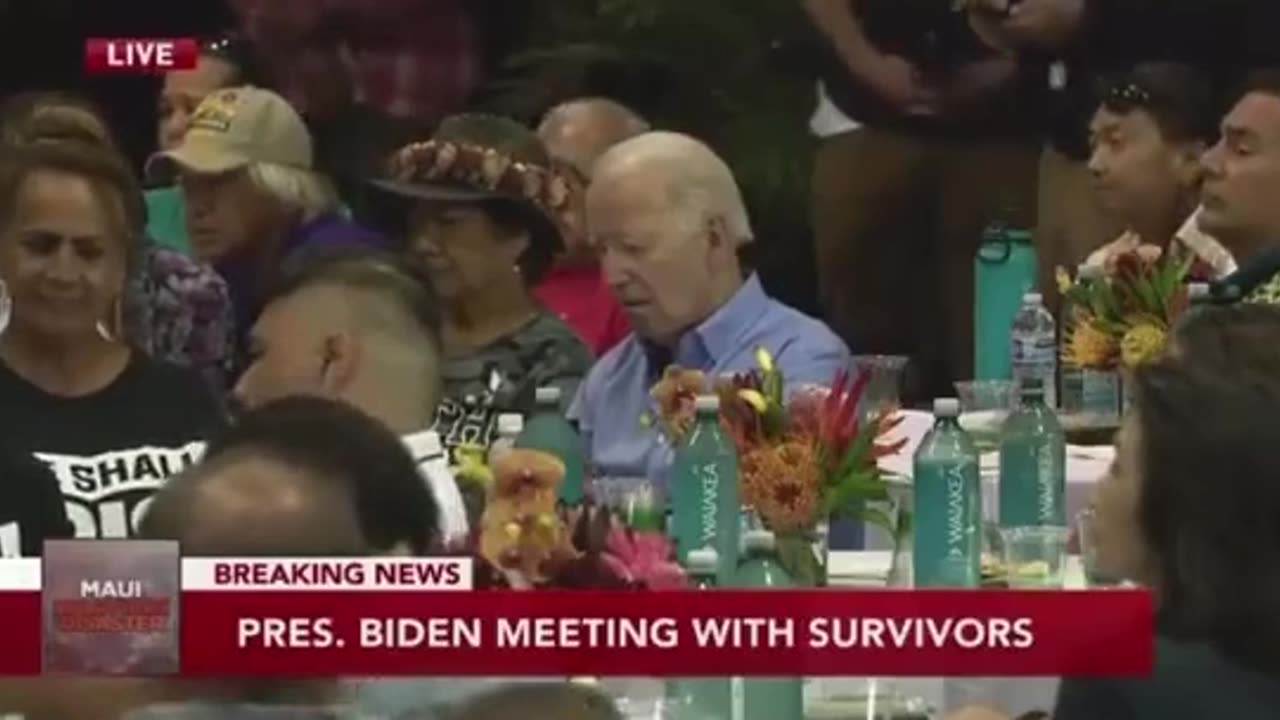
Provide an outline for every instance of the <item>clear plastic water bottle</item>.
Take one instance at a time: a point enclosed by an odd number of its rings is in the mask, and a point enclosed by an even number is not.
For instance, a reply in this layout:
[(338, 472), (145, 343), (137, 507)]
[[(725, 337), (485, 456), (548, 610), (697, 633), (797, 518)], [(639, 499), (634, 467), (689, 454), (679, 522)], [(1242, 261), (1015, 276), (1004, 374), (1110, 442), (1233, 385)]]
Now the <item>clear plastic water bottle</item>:
[(738, 489), (738, 470), (736, 452), (732, 444), (722, 433), (719, 417), (719, 397), (712, 395), (698, 397), (695, 402), (696, 419), (694, 425), (682, 444), (677, 447), (672, 468), (672, 483), (670, 490), (673, 526), (678, 558), (682, 563), (687, 562), (690, 551), (709, 546), (717, 549), (719, 565), (718, 581), (726, 585), (736, 573), (741, 522), (741, 508)]
[(914, 587), (976, 588), (980, 585), (982, 507), (978, 452), (971, 438), (959, 425), (959, 400), (951, 398), (934, 400), (935, 425), (923, 439), (914, 457), (913, 486), (913, 554), (912, 567)]
[(1020, 384), (1028, 378), (1038, 378), (1044, 383), (1046, 404), (1056, 409), (1057, 344), (1056, 325), (1052, 315), (1044, 305), (1042, 295), (1037, 292), (1024, 294), (1022, 305), (1015, 316), (1010, 330), (1010, 366), (1013, 380)]
[(496, 436), (490, 445), (487, 457), (491, 466), (500, 457), (510, 450), (515, 447), (517, 441), (524, 428), (524, 417), (517, 413), (502, 413), (496, 419)]
[(570, 505), (580, 504), (583, 500), (586, 453), (585, 444), (575, 428), (565, 417), (561, 409), (561, 388), (552, 386), (536, 388), (534, 413), (524, 426), (515, 443), (515, 447), (544, 451), (560, 459), (565, 467), (565, 475), (559, 498)]
[(999, 453), (999, 522), (1002, 527), (1066, 526), (1065, 493), (1065, 435), (1056, 413), (1044, 403), (1044, 389), (1038, 379), (1030, 378), (1022, 386), (1020, 407), (1007, 418), (1003, 427)]
[[(803, 678), (797, 677), (752, 677), (735, 680), (736, 687), (740, 689), (740, 695), (734, 699), (732, 717), (744, 720), (804, 720)], [(743, 537), (744, 557), (733, 583), (737, 588), (758, 590), (795, 588), (794, 582), (780, 563), (777, 555), (775, 535), (767, 530), (751, 530)]]
[[(668, 705), (674, 710), (671, 714), (680, 720), (687, 720), (719, 718), (730, 719), (732, 711), (731, 680), (727, 677), (710, 677), (706, 678), (675, 678), (667, 683), (666, 690)], [(699, 590), (713, 590), (718, 586), (716, 578), (719, 567), (719, 558), (714, 548), (700, 548), (689, 553), (685, 564), (692, 586)]]

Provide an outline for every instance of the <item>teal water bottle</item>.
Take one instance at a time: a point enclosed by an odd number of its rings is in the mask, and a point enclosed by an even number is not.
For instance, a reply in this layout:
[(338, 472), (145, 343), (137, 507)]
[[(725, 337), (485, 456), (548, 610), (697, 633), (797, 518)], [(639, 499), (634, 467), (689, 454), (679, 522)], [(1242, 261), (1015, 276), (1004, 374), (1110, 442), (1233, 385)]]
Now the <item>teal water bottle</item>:
[[(741, 679), (741, 720), (804, 720), (803, 681), (801, 677), (753, 677)], [(751, 530), (743, 537), (744, 557), (733, 583), (737, 588), (753, 590), (774, 589), (784, 590), (794, 588), (795, 584), (778, 559), (775, 536), (769, 530)]]
[(1003, 527), (1065, 526), (1065, 434), (1055, 412), (1045, 404), (1044, 388), (1039, 379), (1029, 378), (1023, 384), (1021, 391), (1021, 404), (1006, 420), (1002, 429), (999, 453), (999, 524)]
[[(731, 680), (727, 677), (711, 677), (707, 678), (675, 678), (667, 683), (666, 692), (668, 702), (675, 710), (674, 715), (677, 720), (731, 720), (732, 714)], [(694, 590), (714, 590), (717, 586), (716, 576), (719, 570), (719, 560), (717, 552), (712, 548), (701, 548), (690, 552), (685, 566)]]
[(974, 285), (975, 291), (974, 324), (975, 379), (1008, 379), (1010, 374), (1008, 350), (1010, 325), (1021, 304), (1023, 294), (1035, 287), (1037, 274), (1037, 256), (1030, 231), (1015, 225), (1016, 208), (1009, 207), (984, 230), (981, 244), (974, 262)]
[(741, 512), (738, 489), (738, 471), (736, 453), (732, 444), (722, 433), (719, 416), (719, 397), (712, 395), (698, 397), (695, 401), (695, 422), (684, 442), (676, 448), (672, 471), (672, 522), (679, 560), (685, 564), (691, 551), (705, 547), (712, 547), (717, 551), (719, 564), (718, 579), (723, 586), (732, 579), (737, 567)]
[(980, 582), (982, 504), (978, 453), (972, 440), (958, 423), (959, 403), (955, 398), (937, 399), (934, 404), (935, 425), (924, 438), (914, 457), (913, 488), (913, 579), (916, 587), (977, 588)]
[(542, 387), (535, 390), (535, 406), (533, 414), (526, 422), (515, 443), (515, 447), (542, 451), (557, 457), (565, 465), (565, 476), (560, 493), (560, 499), (570, 505), (582, 503), (586, 457), (585, 445), (577, 431), (566, 419), (561, 409), (561, 390), (557, 387)]

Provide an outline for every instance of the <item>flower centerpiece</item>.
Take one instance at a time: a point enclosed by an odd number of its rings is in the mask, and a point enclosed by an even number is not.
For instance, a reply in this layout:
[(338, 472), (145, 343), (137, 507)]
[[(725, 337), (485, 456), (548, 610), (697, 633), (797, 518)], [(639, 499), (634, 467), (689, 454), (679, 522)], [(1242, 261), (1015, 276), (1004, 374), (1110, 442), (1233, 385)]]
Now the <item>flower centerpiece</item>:
[(606, 509), (586, 504), (568, 507), (556, 501), (566, 469), (556, 457), (539, 451), (513, 448), (491, 464), (487, 498), (475, 536), (476, 588), (542, 589), (668, 589), (686, 586), (685, 572), (675, 563), (673, 544), (660, 532), (629, 529)]
[(878, 458), (898, 452), (907, 441), (883, 442), (883, 438), (902, 421), (895, 408), (876, 408), (860, 413), (860, 402), (870, 374), (851, 375), (845, 369), (837, 372), (830, 387), (801, 387), (787, 394), (782, 371), (763, 347), (756, 352), (757, 367), (708, 386), (699, 372), (670, 367), (653, 391), (661, 417), (661, 425), (674, 444), (680, 441), (692, 422), (693, 399), (709, 389), (720, 395), (721, 421), (737, 450), (742, 501), (775, 533), (780, 560), (799, 584), (816, 586), (826, 583), (826, 552), (814, 552), (819, 526), (828, 519), (855, 519), (892, 529), (890, 517), (867, 503), (888, 500), (888, 487), (878, 466)]
[(1070, 309), (1064, 323), (1063, 361), (1079, 368), (1109, 370), (1118, 367), (1129, 370), (1155, 359), (1166, 350), (1172, 326), (1189, 305), (1185, 281), (1194, 263), (1194, 257), (1183, 257), (1177, 252), (1163, 252), (1159, 246), (1143, 245), (1107, 257), (1101, 277), (1073, 278), (1062, 267), (1057, 270), (1058, 287)]

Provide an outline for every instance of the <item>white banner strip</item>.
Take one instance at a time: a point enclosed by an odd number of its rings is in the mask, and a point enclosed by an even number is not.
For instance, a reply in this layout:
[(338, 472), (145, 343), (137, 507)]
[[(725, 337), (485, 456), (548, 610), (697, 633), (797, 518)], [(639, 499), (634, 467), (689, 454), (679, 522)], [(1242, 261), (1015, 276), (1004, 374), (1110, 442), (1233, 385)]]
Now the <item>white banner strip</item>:
[(470, 590), (472, 586), (472, 558), (459, 557), (305, 558), (182, 558), (182, 586), (184, 591), (402, 591), (451, 591)]
[(39, 592), (42, 587), (42, 566), (39, 558), (0, 558), (0, 591), (14, 591)]

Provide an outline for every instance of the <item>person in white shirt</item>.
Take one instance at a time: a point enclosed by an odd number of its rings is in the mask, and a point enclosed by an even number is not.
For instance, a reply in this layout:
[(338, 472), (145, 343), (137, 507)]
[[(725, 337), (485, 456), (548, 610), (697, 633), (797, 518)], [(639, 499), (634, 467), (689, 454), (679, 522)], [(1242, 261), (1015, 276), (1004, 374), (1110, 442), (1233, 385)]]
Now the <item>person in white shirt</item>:
[(439, 525), (444, 546), (454, 547), (466, 542), (469, 526), (466, 508), (437, 433), (430, 429), (441, 389), (438, 310), (428, 285), (394, 257), (362, 248), (338, 248), (310, 252), (284, 271), (282, 279), (249, 335), (251, 363), (233, 390), (237, 404), (251, 409), (286, 395), (317, 395), (347, 402), (379, 420), (400, 435), (411, 452), (440, 509)]

